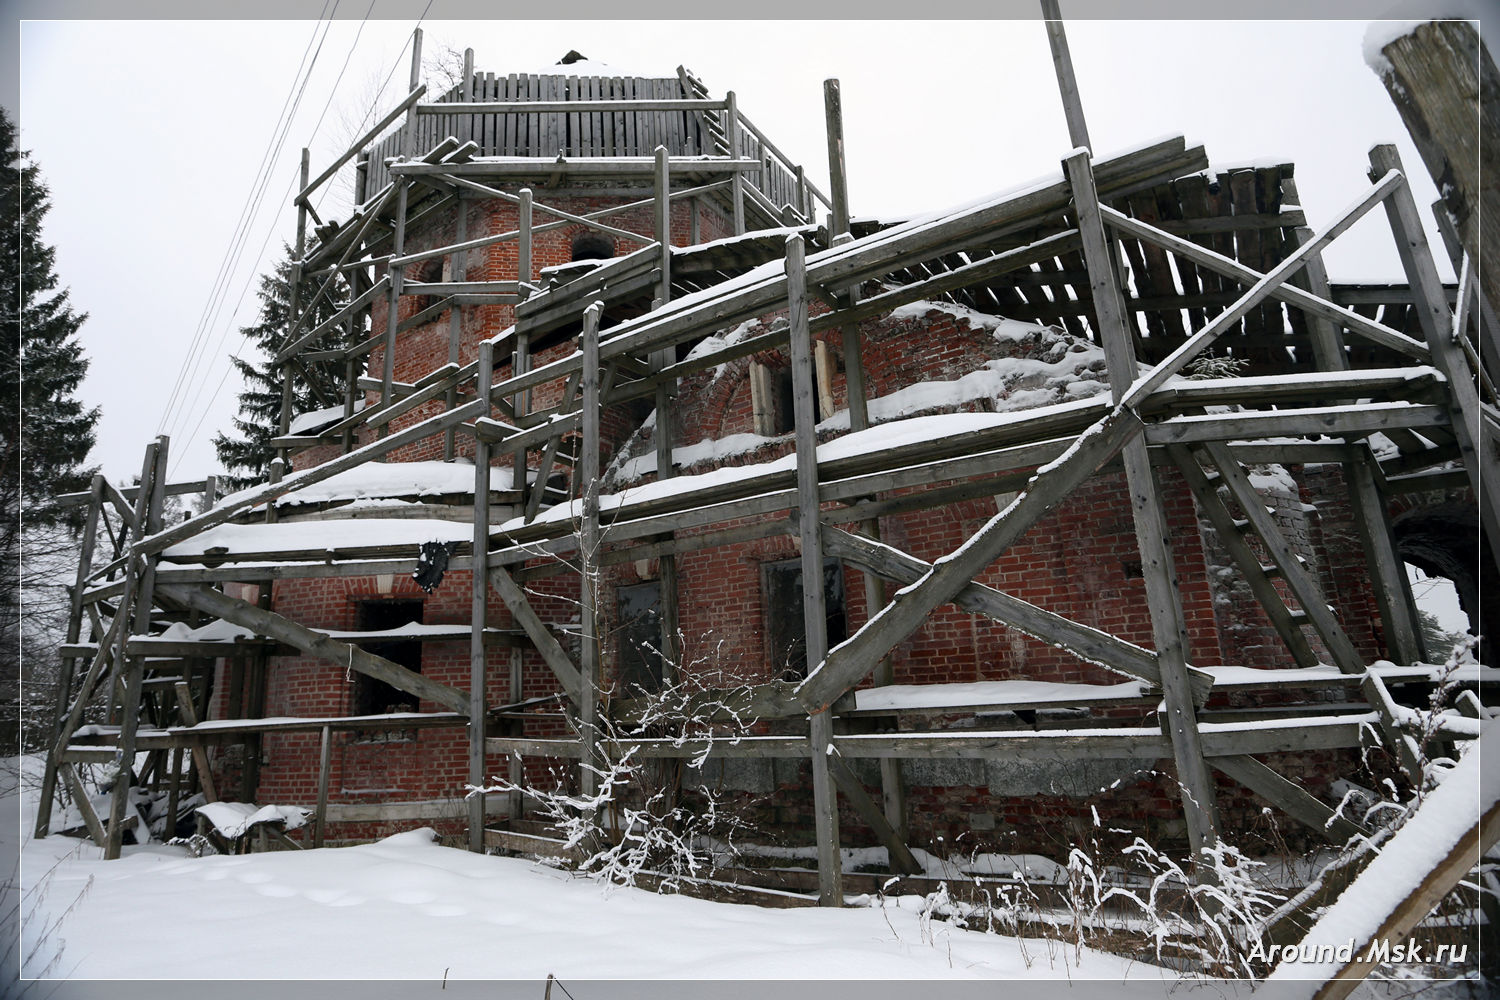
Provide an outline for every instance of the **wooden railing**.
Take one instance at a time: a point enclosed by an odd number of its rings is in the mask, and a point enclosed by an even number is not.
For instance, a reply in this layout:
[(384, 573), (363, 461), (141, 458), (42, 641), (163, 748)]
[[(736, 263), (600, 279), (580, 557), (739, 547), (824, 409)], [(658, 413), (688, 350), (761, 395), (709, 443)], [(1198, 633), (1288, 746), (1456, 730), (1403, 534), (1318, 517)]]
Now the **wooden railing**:
[(735, 112), (731, 123), (732, 101), (685, 95), (681, 79), (512, 74), (503, 76), (488, 73), (475, 74), (467, 101), (464, 88), (455, 88), (434, 102), (416, 104), (408, 120), (369, 147), (356, 197), (362, 201), (391, 181), (386, 161), (401, 152), (405, 129), (412, 129), (411, 155), (420, 156), (449, 136), (476, 143), (478, 157), (649, 157), (662, 145), (672, 157), (729, 156), (731, 140), (738, 157), (761, 162), (761, 171), (746, 176), (746, 194), (768, 214), (779, 219), (783, 206), (790, 205), (802, 220), (812, 221), (819, 203), (829, 206), (828, 197), (806, 180), (802, 170), (744, 116)]

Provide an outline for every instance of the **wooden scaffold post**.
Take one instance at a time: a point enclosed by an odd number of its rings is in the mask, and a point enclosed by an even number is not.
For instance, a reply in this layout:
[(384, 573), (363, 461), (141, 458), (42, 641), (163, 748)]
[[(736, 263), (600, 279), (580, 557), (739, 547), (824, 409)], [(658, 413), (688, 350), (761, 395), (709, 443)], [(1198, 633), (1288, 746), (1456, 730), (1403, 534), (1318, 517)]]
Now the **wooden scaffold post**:
[[(828, 650), (819, 513), (815, 398), (804, 247), (801, 237), (793, 235), (786, 242), (786, 265), (797, 475), (798, 540), (800, 544), (806, 660), (809, 670), (826, 660)], [(809, 753), (813, 781), (820, 906), (842, 906), (842, 878), (836, 789), (831, 775), (829, 755), (833, 752), (833, 713), (830, 705), (810, 714)]]
[[(1170, 735), (1191, 850), (1196, 858), (1217, 840), (1215, 784), (1202, 752), (1187, 667), (1188, 641), (1175, 568), (1170, 551), (1164, 514), (1145, 441), (1137, 436), (1127, 441), (1122, 451), (1165, 702), (1167, 731)], [(1070, 183), (1100, 335), (1106, 355), (1112, 396), (1117, 403), (1124, 399), (1134, 380), (1137, 367), (1133, 341), (1115, 277), (1114, 252), (1103, 227), (1089, 151), (1079, 149), (1063, 162)]]

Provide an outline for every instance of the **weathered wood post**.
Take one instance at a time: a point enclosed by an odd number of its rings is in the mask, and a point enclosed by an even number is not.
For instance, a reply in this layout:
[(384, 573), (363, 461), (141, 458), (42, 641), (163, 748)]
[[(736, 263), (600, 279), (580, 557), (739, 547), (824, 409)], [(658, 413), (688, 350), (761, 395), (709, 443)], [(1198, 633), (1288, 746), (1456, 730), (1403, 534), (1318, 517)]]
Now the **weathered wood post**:
[[(462, 309), (455, 300), (449, 303), (449, 329), (448, 362), (456, 365), (460, 363), (460, 347), (462, 319)], [(467, 239), (467, 203), (464, 191), (455, 198), (455, 242), (461, 244)], [(451, 281), (464, 282), (466, 274), (466, 252), (460, 248), (452, 254), (450, 271)], [(444, 431), (444, 461), (451, 461), (455, 454), (455, 427), (450, 427)], [(450, 410), (457, 405), (457, 385), (447, 390), (445, 406)]]
[(599, 765), (597, 719), (599, 660), (597, 601), (600, 535), (599, 518), (599, 465), (601, 404), (599, 350), (599, 329), (603, 303), (593, 302), (584, 311), (581, 341), (582, 355), (581, 384), (582, 399), (581, 422), (582, 451), (578, 466), (578, 481), (581, 498), (580, 553), (580, 660), (581, 686), (579, 702), (580, 718), (579, 732), (583, 750), (580, 769), (582, 794), (587, 798), (597, 791)]
[[(832, 244), (837, 245), (851, 241), (840, 81), (831, 77), (824, 82), (825, 118), (830, 174)], [(857, 323), (847, 323), (840, 328), (845, 368), (845, 390), (851, 432), (869, 428), (868, 401), (862, 356), (862, 344)], [(886, 820), (904, 842), (907, 836), (906, 788), (900, 759), (880, 758), (882, 808)], [(867, 617), (872, 617), (890, 600), (885, 580), (877, 574), (865, 570), (862, 575)], [(875, 686), (886, 686), (894, 682), (893, 660), (886, 654), (876, 666), (872, 677)], [(882, 536), (878, 519), (861, 522), (860, 530), (877, 541)], [(859, 288), (851, 286), (845, 293), (849, 306), (859, 302)], [(799, 182), (803, 179), (799, 166)]]
[(736, 96), (733, 91), (727, 91), (726, 96), (725, 123), (725, 134), (728, 146), (728, 155), (731, 161), (732, 220), (735, 235), (739, 235), (745, 233), (744, 188), (745, 182), (743, 173), (732, 164), (740, 158), (740, 139), (741, 131)]
[[(154, 581), (157, 555), (146, 556), (135, 595), (132, 626), (121, 630), (119, 654), (126, 666), (121, 675), (124, 688), (121, 704), (120, 725), (117, 748), (118, 771), (112, 792), (105, 850), (105, 860), (117, 859), (120, 854), (129, 787), (133, 773), (136, 733), (139, 722), (144, 676), (144, 658), (139, 656), (123, 657), (130, 633), (149, 634), (154, 594)], [(168, 437), (160, 436), (147, 450), (137, 503), (138, 516), (131, 542), (139, 542), (144, 534), (152, 534), (160, 530), (167, 471)], [(122, 603), (117, 613), (126, 614), (132, 610)], [(136, 559), (132, 546), (132, 563)]]
[[(1122, 451), (1162, 683), (1168, 732), (1171, 739), (1190, 845), (1196, 862), (1217, 839), (1215, 783), (1203, 756), (1187, 672), (1188, 639), (1162, 506), (1144, 438), (1132, 435)], [(1106, 357), (1113, 400), (1120, 402), (1136, 377), (1137, 365), (1133, 341), (1115, 279), (1113, 251), (1104, 231), (1088, 150), (1078, 150), (1063, 161), (1071, 185), (1093, 301)]]
[[(405, 265), (388, 265), (390, 282), (387, 300), (387, 325), (384, 346), (382, 385), (380, 405), (387, 406), (393, 403), (394, 361), (398, 321), (399, 304), (405, 273)], [(399, 258), (405, 251), (405, 230), (410, 183), (404, 175), (398, 175), (394, 180), (397, 196), (392, 252), (393, 256)], [(398, 156), (404, 159), (414, 155), (415, 132), (418, 116), (410, 106), (405, 113), (405, 120), (401, 129)], [(409, 92), (416, 90), (420, 83), (423, 30), (418, 28), (413, 31), (413, 49), (409, 75)], [(391, 422), (382, 422), (377, 433), (379, 437), (386, 437), (391, 431)]]
[[(1434, 364), (1447, 377), (1452, 428), (1480, 510), (1481, 527), (1491, 559), (1500, 567), (1500, 459), (1496, 455), (1497, 443), (1480, 417), (1481, 406), (1475, 385), (1475, 373), (1454, 338), (1453, 319), (1423, 231), (1418, 211), (1408, 183), (1403, 180), (1384, 201), (1397, 249), (1413, 293), (1418, 318)], [(1376, 145), (1370, 152), (1371, 174), (1379, 177), (1391, 170), (1401, 170), (1401, 161), (1393, 144)]]
[[(487, 777), (485, 771), (486, 687), (487, 659), (485, 632), (487, 625), (490, 467), (491, 447), (484, 438), (476, 436), (473, 524), (471, 633), (470, 641), (469, 784), (475, 789), (482, 787)], [(471, 790), (469, 800), (469, 850), (481, 854), (484, 848), (485, 796), (483, 792)], [(489, 340), (479, 344), (476, 396), (480, 399), (488, 399), (493, 376), (494, 346)]]
[[(294, 327), (298, 323), (301, 297), (302, 261), (305, 250), (307, 203), (300, 197), (296, 200), (297, 210), (296, 234), (294, 245), (294, 258), (289, 275), (290, 289), (288, 316), (289, 327)], [(286, 436), (289, 432), (293, 400), (292, 362), (290, 358), (283, 366), (283, 382), (278, 424), (278, 436)], [(299, 183), (298, 191), (305, 191), (308, 185), (310, 172), (310, 150), (305, 147), (301, 150)], [(284, 447), (277, 449), (276, 457), (286, 466), (288, 450)]]
[[(678, 637), (679, 618), (678, 577), (675, 555), (667, 551), (659, 556), (659, 584), (661, 663), (665, 681), (673, 682), (677, 679), (680, 656)], [(659, 145), (655, 152), (655, 232), (658, 245), (661, 276), (653, 310), (666, 304), (671, 299), (671, 217), (669, 156), (665, 147)], [(672, 420), (673, 400), (676, 395), (676, 380), (659, 379), (655, 387), (656, 421), (654, 435), (657, 476), (659, 482), (674, 476), (672, 454), (674, 442)], [(658, 373), (675, 362), (675, 348), (669, 347), (652, 352), (651, 368)], [(668, 533), (667, 540), (676, 536)]]
[(1074, 148), (1090, 148), (1091, 144), (1064, 27), (1057, 0), (1040, 0), (1069, 134), (1069, 140)]
[(331, 734), (330, 727), (325, 725), (320, 730), (319, 766), (315, 818), (315, 830), (313, 846), (318, 849), (325, 845), (331, 754)]
[[(69, 592), (69, 613), (65, 643), (71, 646), (78, 642), (82, 628), (83, 595), (87, 579), (91, 572), (103, 497), (104, 477), (96, 473), (91, 480), (88, 511), (80, 544), (79, 559), (74, 583)], [(62, 730), (68, 712), (75, 667), (74, 657), (65, 655), (61, 658), (54, 703), (54, 728), (48, 731), (53, 746), (66, 735)], [(48, 753), (45, 763), (41, 793), (33, 832), (36, 839), (44, 838), (48, 833), (54, 797), (57, 785), (57, 753)]]
[[(380, 406), (387, 406), (394, 402), (393, 386), (399, 305), (404, 280), (405, 264), (387, 264), (390, 281), (387, 296), (387, 319), (383, 353), (383, 368)], [(392, 254), (398, 258), (404, 253), (407, 208), (409, 183), (405, 175), (398, 175), (395, 180), (397, 199)], [(377, 433), (381, 437), (387, 436), (391, 429), (391, 422), (382, 422)]]
[[(1482, 294), (1492, 308), (1500, 311), (1500, 228), (1493, 221), (1500, 218), (1500, 144), (1493, 140), (1500, 132), (1500, 73), (1472, 23), (1463, 19), (1428, 22), (1386, 44), (1381, 51), (1385, 64), (1375, 67), (1439, 191), (1469, 259), (1486, 262), (1480, 277)], [(1492, 221), (1481, 226), (1482, 217)]]
[(1385, 503), (1377, 487), (1374, 470), (1375, 460), (1369, 451), (1365, 451), (1356, 458), (1342, 464), (1355, 514), (1356, 528), (1362, 540), (1378, 609), (1384, 626), (1387, 655), (1397, 663), (1410, 664), (1427, 659), (1408, 578), (1393, 535)]
[[(533, 192), (530, 188), (523, 188), (518, 192), (517, 259), (517, 275), (519, 294), (523, 301), (528, 297), (532, 273)], [(514, 340), (512, 367), (512, 376), (519, 376), (530, 369), (530, 336), (518, 323)], [(525, 449), (515, 452), (513, 486), (520, 494), (523, 504), (529, 500), (527, 478), (528, 469)], [(521, 390), (512, 397), (513, 411), (518, 418), (529, 411), (530, 390)], [(545, 489), (545, 483), (539, 481), (534, 488), (539, 492)]]
[[(810, 672), (825, 660), (828, 652), (818, 489), (815, 389), (812, 365), (811, 334), (808, 311), (804, 244), (800, 236), (790, 236), (786, 244), (786, 265), (797, 472), (798, 518), (807, 666)], [(811, 714), (809, 754), (813, 780), (815, 821), (818, 854), (820, 906), (842, 906), (842, 880), (836, 791), (829, 770), (833, 736), (832, 707)]]

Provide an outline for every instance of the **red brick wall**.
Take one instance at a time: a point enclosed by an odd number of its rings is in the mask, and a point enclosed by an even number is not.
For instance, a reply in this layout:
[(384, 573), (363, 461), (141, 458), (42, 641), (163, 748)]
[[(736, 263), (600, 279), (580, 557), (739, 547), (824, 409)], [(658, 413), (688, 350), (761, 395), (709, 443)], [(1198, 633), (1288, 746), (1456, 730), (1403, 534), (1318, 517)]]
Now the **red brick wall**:
[[(1124, 476), (1109, 473), (1089, 481), (1038, 523), (978, 578), (985, 583), (1148, 648), (1154, 645)], [(685, 660), (724, 679), (761, 680), (771, 676), (760, 567), (797, 556), (791, 537), (774, 537), (681, 555), (678, 560)], [(1109, 684), (1124, 678), (992, 621), (945, 605), (892, 652), (896, 683), (929, 683), (1019, 678)], [(1211, 568), (1224, 562), (1202, 530), (1190, 493), (1174, 472), (1159, 474), (1194, 662), (1282, 666), (1292, 663), (1259, 611), (1217, 580)], [(1056, 340), (1001, 337), (945, 310), (862, 324), (863, 359), (870, 395), (881, 398), (919, 381), (955, 380), (998, 358), (1056, 359)], [(457, 799), (467, 778), (466, 733), (458, 727), (382, 742), (340, 736), (336, 740), (331, 787), (337, 803)], [(1363, 653), (1379, 649), (1373, 610), (1348, 540), (1336, 472), (1296, 470), (1304, 495), (1270, 497), (1299, 550), (1310, 556)], [(952, 843), (983, 814), (996, 832), (1031, 840), (1033, 849), (1079, 825), (1079, 796), (997, 797), (978, 779), (954, 787), (913, 786), (910, 811), (916, 840), (933, 848)], [(775, 351), (683, 380), (672, 426), (678, 446), (753, 431), (748, 374), (751, 361), (784, 364)], [(928, 561), (955, 550), (1010, 499), (988, 496), (879, 520), (884, 540)], [(348, 685), (342, 668), (300, 657), (274, 659), (268, 684), (268, 715), (339, 715), (348, 712)], [(280, 581), (275, 588), (275, 608), (308, 625), (351, 629), (357, 600), (375, 595), (374, 579)], [(315, 794), (318, 737), (309, 733), (266, 738), (259, 800), (310, 804)], [(1181, 807), (1169, 773), (1155, 771), (1133, 776), (1099, 798), (1101, 813), (1125, 813), (1167, 837), (1179, 834)], [(415, 380), (448, 360), (448, 320), (444, 318), (402, 335), (394, 377)], [(655, 577), (660, 568), (651, 560), (612, 569), (602, 595), (606, 686), (616, 681), (615, 586)], [(534, 609), (548, 622), (577, 621), (577, 577), (565, 573), (528, 582)], [(462, 689), (468, 686), (468, 643), (426, 643), (422, 674)], [(614, 408), (604, 415), (606, 461), (628, 440), (631, 455), (649, 453), (651, 433), (636, 433), (644, 408)], [(468, 620), (469, 576), (454, 572), (426, 600), (426, 623)], [(509, 306), (468, 308), (460, 336), (460, 362), (472, 360), (478, 343), (511, 323)], [(513, 242), (470, 253), (467, 280), (502, 280), (516, 277)], [(762, 817), (774, 828), (810, 827), (804, 783), (793, 782)], [(468, 238), (515, 228), (514, 207), (498, 201), (469, 207)], [(522, 656), (522, 698), (552, 695), (559, 686), (537, 653), (527, 647)], [(536, 269), (568, 261), (575, 226), (537, 235), (534, 258)], [(488, 658), (491, 706), (505, 700), (511, 653), (496, 648)], [(849, 568), (844, 581), (851, 631), (868, 618), (861, 575)], [(456, 239), (451, 218), (407, 234), (409, 252)], [(785, 435), (728, 461), (764, 462), (792, 450)], [(1242, 824), (1254, 823), (1260, 806), (1234, 791), (1221, 804)], [(624, 200), (571, 196), (548, 201), (577, 215)], [(441, 457), (439, 435), (394, 453), (391, 461)], [(649, 208), (611, 218), (614, 226), (648, 234), (652, 225)], [(526, 722), (527, 736), (561, 735), (566, 730), (555, 716), (539, 716)], [(1096, 350), (1079, 352), (1077, 378), (1103, 384)], [(391, 824), (348, 824), (342, 836), (381, 836)], [(673, 242), (688, 240), (687, 205), (673, 212)], [(703, 239), (724, 235), (723, 219), (704, 210)], [(491, 595), (490, 624), (511, 628), (508, 611)], [(559, 385), (534, 392), (534, 408), (556, 405)], [(843, 365), (832, 380), (836, 407), (846, 406)], [(396, 579), (390, 594), (422, 597), (409, 580)], [(440, 410), (436, 402), (396, 422), (398, 428)], [(548, 763), (528, 759), (527, 776), (544, 781)], [(535, 358), (539, 364), (573, 350), (560, 344)], [(1116, 713), (1150, 726), (1149, 711)], [(378, 378), (384, 361), (377, 348), (368, 369)], [(374, 309), (375, 329), (384, 329), (384, 303)], [(853, 814), (843, 817), (853, 837), (862, 830)], [(459, 454), (472, 454), (472, 442), (458, 434)], [(1312, 766), (1305, 778), (1315, 786), (1323, 773)], [(500, 774), (505, 761), (491, 759), (487, 768)], [(403, 301), (403, 317), (420, 307)]]

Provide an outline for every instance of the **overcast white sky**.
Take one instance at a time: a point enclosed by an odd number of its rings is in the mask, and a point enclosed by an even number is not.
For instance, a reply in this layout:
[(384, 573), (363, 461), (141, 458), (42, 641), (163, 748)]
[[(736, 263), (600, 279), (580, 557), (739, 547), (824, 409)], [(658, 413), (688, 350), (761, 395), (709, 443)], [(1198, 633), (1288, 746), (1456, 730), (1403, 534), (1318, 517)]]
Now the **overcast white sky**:
[[(20, 25), (20, 143), (32, 152), (53, 192), (44, 237), (58, 248), (57, 268), (77, 307), (91, 314), (81, 333), (93, 366), (81, 393), (104, 408), (94, 460), (114, 479), (138, 472), (142, 448), (156, 432), (171, 433), (174, 480), (213, 471), (212, 433), (228, 426), (239, 387), (225, 359), (242, 345), (238, 328), (255, 320), (254, 280), (294, 231), (289, 195), (301, 146), (311, 146), (314, 174), (344, 148), (362, 114), (391, 106), (405, 87), (414, 14), (406, 20), (337, 20), (324, 38), (315, 21), (26, 21)], [(428, 20), (424, 49), (474, 47), (478, 69), (499, 72), (544, 70), (571, 48), (632, 74), (669, 75), (684, 62), (717, 94), (734, 88), (744, 111), (822, 185), (827, 175), (821, 81), (842, 79), (851, 201), (856, 215), (895, 215), (941, 208), (1054, 171), (1069, 145), (1041, 21), (919, 22), (518, 22)], [(1300, 194), (1314, 227), (1331, 218), (1360, 192), (1371, 144), (1397, 140), (1424, 206), (1437, 197), (1378, 79), (1364, 64), (1361, 43), (1367, 22), (1074, 22), (1067, 27), (1094, 146), (1103, 153), (1176, 132), (1204, 145), (1217, 166), (1275, 159), (1296, 161)], [(322, 47), (228, 282), (215, 284), (302, 59), (316, 34)], [(1400, 277), (1382, 213), (1377, 213), (1329, 250), (1330, 268), (1336, 277)], [(197, 338), (204, 343), (185, 398), (167, 415), (166, 402)], [(358, 19), (369, 6), (362, 3), (338, 12)]]

